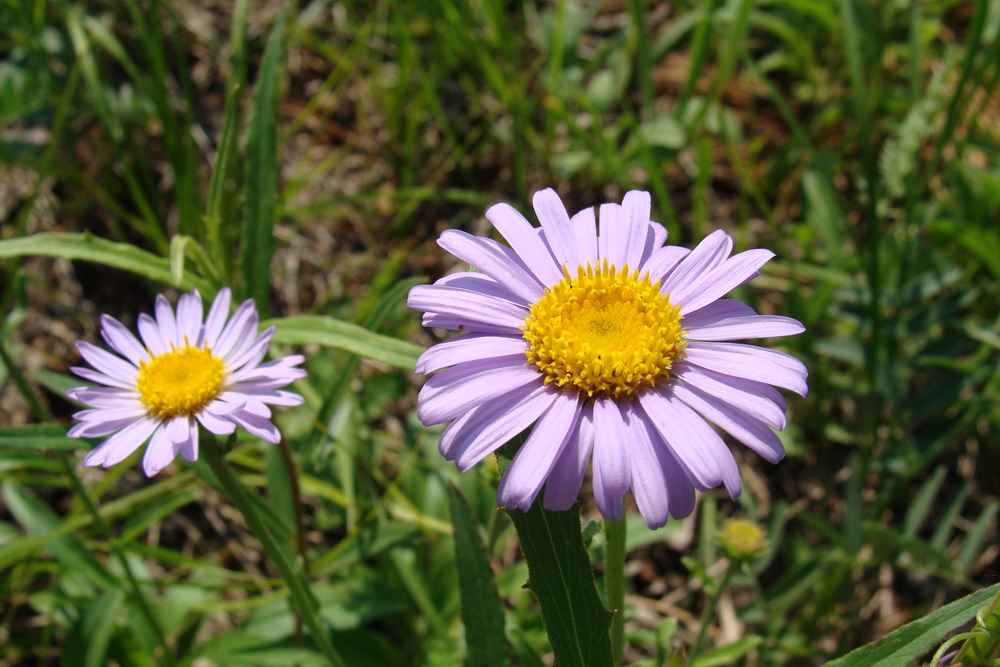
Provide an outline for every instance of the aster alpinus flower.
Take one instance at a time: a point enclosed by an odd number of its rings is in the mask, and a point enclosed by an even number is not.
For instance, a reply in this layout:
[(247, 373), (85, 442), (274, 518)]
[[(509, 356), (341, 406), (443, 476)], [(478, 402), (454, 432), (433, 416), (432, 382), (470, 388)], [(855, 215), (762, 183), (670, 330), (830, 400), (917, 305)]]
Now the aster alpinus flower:
[(785, 400), (771, 385), (806, 395), (806, 368), (791, 355), (733, 341), (791, 335), (805, 330), (794, 318), (761, 314), (724, 295), (753, 278), (774, 253), (760, 248), (730, 256), (734, 241), (721, 230), (708, 235), (694, 250), (665, 244), (667, 230), (651, 220), (648, 192), (627, 192), (622, 204), (602, 204), (599, 210), (600, 230), (592, 207), (570, 217), (553, 189), (536, 192), (532, 203), (542, 227), (536, 228), (510, 205), (496, 204), (485, 213), (510, 246), (455, 230), (444, 231), (437, 243), (474, 268), (410, 290), (408, 306), (424, 312), (423, 325), (461, 331), (462, 335), (429, 348), (418, 361), (417, 372), (434, 373), (419, 393), (418, 416), (425, 425), (449, 422), (439, 443), (441, 453), (464, 471), (534, 424), (504, 475), (498, 488), (498, 503), (526, 511), (544, 487), (543, 508), (568, 510), (576, 500), (591, 459), (594, 496), (600, 512), (609, 519), (622, 519), (624, 495), (631, 489), (641, 515), (651, 528), (692, 513), (695, 491), (723, 485), (734, 498), (742, 491), (737, 461), (709, 421), (773, 463), (784, 457), (783, 446), (773, 430), (785, 427)]
[(181, 296), (175, 313), (163, 295), (157, 295), (154, 318), (142, 313), (137, 320), (141, 342), (121, 322), (105, 314), (101, 318), (101, 334), (107, 343), (120, 357), (82, 340), (76, 344), (81, 356), (92, 368), (72, 367), (74, 374), (103, 386), (73, 388), (66, 395), (91, 407), (73, 415), (79, 422), (69, 430), (68, 436), (93, 438), (111, 435), (85, 457), (84, 465), (108, 467), (120, 462), (149, 439), (142, 465), (147, 476), (155, 475), (180, 453), (190, 462), (198, 458), (199, 424), (216, 435), (230, 435), (238, 426), (267, 441), (277, 444), (281, 435), (271, 420), (270, 405), (294, 406), (303, 403), (302, 396), (280, 389), (307, 373), (298, 367), (305, 359), (298, 354), (263, 363), (275, 327), (258, 334), (258, 315), (252, 299), (242, 303), (230, 319), (231, 292), (227, 287), (219, 292), (204, 319), (202, 299), (196, 290)]

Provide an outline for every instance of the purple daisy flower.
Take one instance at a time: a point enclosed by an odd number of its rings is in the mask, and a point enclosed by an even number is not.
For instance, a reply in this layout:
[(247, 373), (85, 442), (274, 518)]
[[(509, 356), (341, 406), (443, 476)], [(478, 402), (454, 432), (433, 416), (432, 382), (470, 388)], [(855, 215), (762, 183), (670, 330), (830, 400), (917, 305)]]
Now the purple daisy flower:
[(269, 404), (291, 406), (304, 402), (300, 395), (279, 389), (307, 374), (297, 367), (305, 358), (297, 354), (261, 364), (275, 329), (271, 327), (257, 335), (258, 315), (252, 299), (242, 303), (230, 319), (231, 291), (226, 287), (219, 292), (204, 320), (201, 296), (196, 290), (181, 296), (175, 313), (163, 295), (157, 295), (154, 318), (142, 313), (137, 320), (141, 342), (116, 318), (101, 315), (101, 335), (120, 357), (82, 340), (76, 344), (82, 358), (94, 368), (71, 368), (76, 375), (104, 386), (74, 388), (66, 395), (93, 408), (72, 415), (79, 421), (68, 432), (69, 437), (110, 437), (87, 455), (83, 465), (108, 467), (123, 460), (149, 439), (142, 465), (147, 476), (155, 475), (181, 452), (189, 462), (198, 458), (198, 423), (216, 435), (232, 434), (237, 426), (274, 444), (280, 440), (280, 433), (270, 419)]
[(570, 217), (553, 189), (536, 192), (533, 203), (542, 228), (536, 228), (507, 203), (494, 205), (485, 214), (511, 246), (451, 229), (440, 235), (439, 245), (478, 271), (457, 273), (409, 291), (408, 307), (424, 312), (423, 325), (467, 332), (428, 349), (418, 361), (416, 372), (435, 373), (420, 391), (417, 414), (424, 425), (450, 422), (440, 440), (440, 452), (464, 472), (518, 434), (535, 424), (499, 484), (498, 503), (526, 511), (544, 487), (543, 507), (552, 510), (568, 510), (576, 500), (591, 457), (594, 496), (603, 516), (621, 520), (624, 496), (630, 488), (645, 522), (652, 528), (693, 512), (695, 492), (723, 484), (734, 498), (741, 492), (741, 477), (734, 457), (707, 419), (773, 463), (781, 459), (785, 450), (773, 430), (785, 427), (785, 400), (770, 384), (805, 395), (807, 370), (795, 357), (776, 351), (730, 341), (792, 335), (805, 330), (794, 318), (758, 314), (745, 304), (722, 296), (758, 275), (758, 269), (775, 254), (767, 250), (750, 250), (730, 257), (733, 240), (721, 230), (708, 235), (694, 250), (666, 245), (667, 230), (650, 219), (649, 193), (629, 191), (622, 204), (600, 205), (600, 233), (593, 207)]

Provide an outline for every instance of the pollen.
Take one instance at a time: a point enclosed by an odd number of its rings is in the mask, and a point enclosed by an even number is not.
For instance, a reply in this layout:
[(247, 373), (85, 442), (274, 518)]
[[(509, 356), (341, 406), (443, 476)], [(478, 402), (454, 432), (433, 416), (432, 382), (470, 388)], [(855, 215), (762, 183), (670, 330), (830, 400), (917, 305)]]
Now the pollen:
[(686, 344), (681, 326), (680, 306), (672, 303), (648, 277), (640, 278), (637, 271), (630, 273), (627, 264), (619, 271), (605, 260), (596, 270), (590, 265), (579, 267), (575, 278), (564, 268), (565, 278), (547, 291), (532, 307), (523, 327), (523, 336), (529, 344), (526, 354), (529, 363), (536, 365), (545, 376), (544, 383), (575, 389), (587, 396), (629, 397), (644, 387), (651, 387), (668, 380), (671, 366), (682, 355)]
[(142, 402), (151, 416), (166, 419), (183, 415), (194, 416), (220, 393), (223, 384), (224, 366), (223, 361), (213, 355), (208, 347), (200, 348), (187, 345), (182, 348), (174, 349), (169, 352), (154, 356), (149, 362), (141, 361), (137, 382), (137, 387)]

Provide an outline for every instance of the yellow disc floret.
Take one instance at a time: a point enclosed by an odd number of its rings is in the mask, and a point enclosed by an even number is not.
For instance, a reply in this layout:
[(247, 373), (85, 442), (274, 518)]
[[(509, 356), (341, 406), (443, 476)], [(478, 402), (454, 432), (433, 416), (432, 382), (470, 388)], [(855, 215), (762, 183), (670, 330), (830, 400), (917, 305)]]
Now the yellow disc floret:
[(659, 284), (638, 276), (638, 271), (630, 274), (627, 265), (619, 272), (605, 260), (596, 270), (592, 266), (579, 267), (575, 279), (564, 269), (565, 278), (547, 291), (532, 307), (523, 327), (523, 336), (530, 343), (526, 353), (529, 363), (536, 365), (545, 374), (545, 382), (568, 388), (573, 387), (589, 396), (604, 395), (615, 398), (632, 395), (644, 386), (652, 386), (667, 379), (669, 370), (687, 345), (682, 337), (680, 308), (659, 292)]
[(209, 347), (200, 348), (187, 346), (154, 356), (149, 362), (141, 361), (137, 384), (141, 400), (150, 415), (165, 419), (183, 415), (194, 416), (220, 393), (223, 381), (224, 365), (222, 360), (213, 356)]

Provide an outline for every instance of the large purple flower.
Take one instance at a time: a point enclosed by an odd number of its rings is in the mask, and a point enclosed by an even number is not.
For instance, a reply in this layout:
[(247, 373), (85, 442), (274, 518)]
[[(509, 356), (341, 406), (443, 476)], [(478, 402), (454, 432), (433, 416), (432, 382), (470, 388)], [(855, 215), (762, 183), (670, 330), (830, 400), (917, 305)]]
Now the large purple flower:
[(271, 420), (268, 404), (289, 406), (303, 403), (300, 395), (280, 389), (306, 373), (297, 366), (305, 360), (300, 354), (262, 363), (275, 328), (271, 327), (258, 335), (258, 315), (252, 300), (244, 301), (229, 319), (231, 294), (227, 287), (219, 292), (204, 320), (202, 299), (196, 290), (180, 297), (176, 314), (162, 294), (156, 298), (155, 319), (143, 313), (137, 318), (141, 342), (122, 323), (107, 315), (101, 317), (101, 336), (121, 357), (81, 340), (76, 344), (81, 355), (93, 368), (71, 368), (75, 374), (104, 386), (72, 388), (66, 395), (91, 407), (73, 416), (80, 421), (67, 432), (70, 437), (110, 437), (87, 455), (84, 465), (109, 467), (123, 460), (151, 437), (143, 459), (144, 472), (151, 477), (171, 462), (179, 451), (189, 462), (198, 459), (198, 423), (216, 435), (232, 434), (237, 425), (270, 442), (277, 443), (281, 435)]
[(507, 203), (493, 206), (485, 214), (511, 246), (451, 229), (437, 243), (478, 271), (457, 273), (411, 290), (407, 305), (424, 312), (423, 325), (466, 332), (427, 350), (418, 361), (417, 372), (434, 373), (419, 393), (418, 416), (426, 426), (451, 421), (441, 437), (440, 452), (464, 471), (533, 424), (533, 428), (502, 478), (497, 499), (504, 506), (527, 510), (545, 485), (543, 507), (563, 511), (574, 504), (592, 456), (594, 499), (605, 518), (622, 519), (624, 494), (631, 489), (644, 520), (652, 529), (694, 510), (694, 492), (723, 484), (734, 498), (741, 492), (741, 478), (735, 459), (707, 419), (773, 463), (784, 457), (782, 444), (772, 429), (784, 428), (785, 401), (770, 384), (805, 395), (807, 371), (801, 362), (781, 352), (729, 341), (791, 335), (805, 330), (796, 319), (758, 314), (740, 301), (721, 297), (754, 277), (773, 252), (752, 249), (730, 257), (733, 240), (721, 230), (708, 235), (694, 250), (666, 245), (667, 230), (650, 219), (649, 193), (629, 191), (622, 204), (601, 204), (599, 234), (593, 207), (570, 217), (556, 193), (548, 188), (535, 194), (533, 204), (542, 228), (536, 228)]

